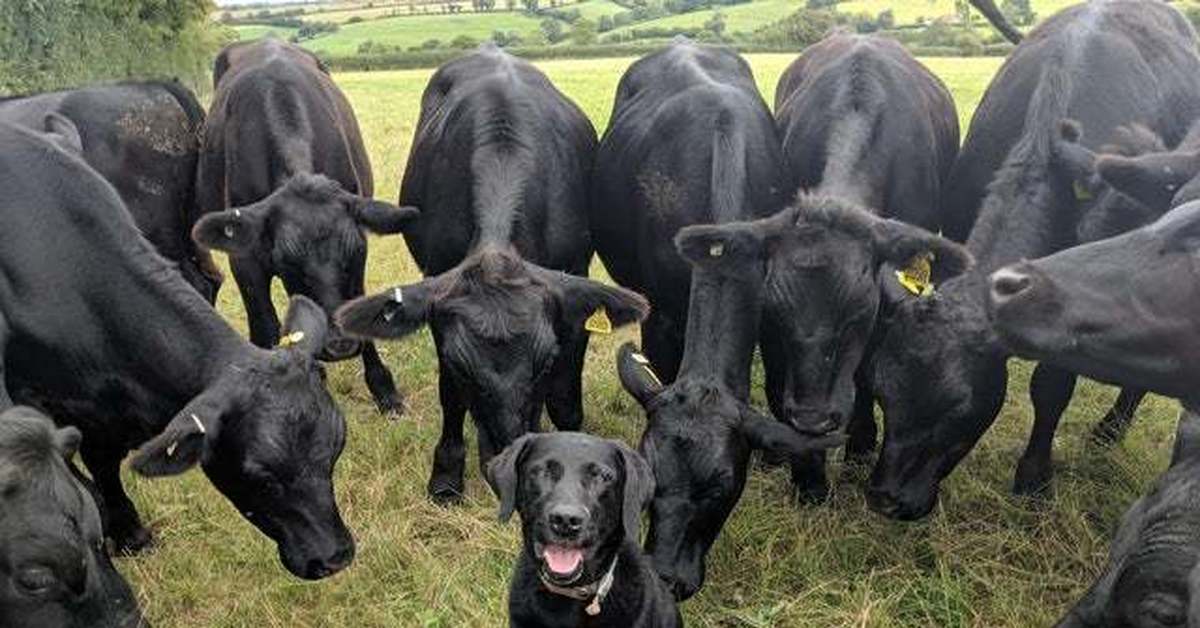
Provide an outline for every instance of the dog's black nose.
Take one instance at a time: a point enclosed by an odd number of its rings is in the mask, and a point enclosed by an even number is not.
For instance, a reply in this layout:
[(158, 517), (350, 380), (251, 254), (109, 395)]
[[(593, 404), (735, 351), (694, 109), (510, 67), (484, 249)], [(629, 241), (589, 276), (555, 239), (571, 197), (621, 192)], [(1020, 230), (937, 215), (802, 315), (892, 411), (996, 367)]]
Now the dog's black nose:
[(570, 505), (555, 506), (549, 513), (548, 519), (551, 530), (557, 535), (564, 538), (575, 538), (581, 531), (587, 515), (586, 510), (580, 506)]

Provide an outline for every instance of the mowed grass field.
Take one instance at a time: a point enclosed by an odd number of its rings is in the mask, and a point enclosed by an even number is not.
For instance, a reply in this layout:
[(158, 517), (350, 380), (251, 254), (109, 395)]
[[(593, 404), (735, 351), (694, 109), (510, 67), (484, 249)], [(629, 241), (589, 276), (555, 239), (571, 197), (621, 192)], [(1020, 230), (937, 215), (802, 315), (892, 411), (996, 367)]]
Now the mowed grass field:
[[(791, 501), (786, 471), (754, 469), (742, 500), (708, 559), (708, 584), (682, 608), (688, 625), (705, 627), (956, 626), (1024, 628), (1049, 625), (1088, 587), (1103, 563), (1118, 517), (1167, 463), (1177, 406), (1160, 398), (1145, 405), (1125, 444), (1109, 452), (1088, 445), (1087, 432), (1115, 396), (1113, 388), (1082, 383), (1057, 438), (1057, 491), (1043, 502), (1014, 498), (1009, 493), (1013, 467), (1023, 448), (1032, 416), (1026, 393), (1029, 365), (1014, 363), (1008, 402), (992, 430), (944, 485), (941, 504), (925, 522), (897, 524), (869, 512), (862, 496), (863, 471), (834, 466), (832, 499), (825, 505), (801, 508)], [(147, 480), (126, 474), (133, 498), (158, 536), (154, 552), (117, 562), (133, 583), (155, 627), (498, 627), (507, 625), (506, 601), (509, 572), (520, 546), (518, 522), (497, 523), (497, 503), (478, 473), (473, 430), (469, 429), (467, 496), (463, 506), (440, 509), (425, 498), (425, 486), (440, 425), (435, 358), (427, 330), (409, 339), (383, 346), (384, 358), (409, 396), (409, 414), (392, 423), (376, 413), (356, 362), (332, 365), (328, 383), (347, 416), (350, 437), (335, 477), (341, 509), (358, 542), (358, 560), (347, 572), (314, 584), (292, 578), (279, 566), (273, 544), (246, 523), (197, 470), (176, 479)], [(431, 70), (337, 75), (356, 109), (374, 165), (378, 197), (395, 200), (417, 120), (419, 97)], [(620, 343), (638, 338), (635, 327), (592, 339), (585, 376), (586, 430), (635, 444), (646, 422), (639, 406), (619, 387), (613, 358)], [(539, 63), (559, 87), (580, 104), (601, 130), (607, 124), (615, 86), (631, 59)], [(966, 121), (1000, 60), (932, 59), (927, 62), (951, 86)], [(372, 239), (368, 280), (371, 292), (420, 277), (399, 236)], [(765, 55), (750, 58), (767, 100), (791, 56)], [(223, 315), (244, 331), (244, 313), (231, 279), (218, 304)], [(761, 374), (756, 372), (755, 395), (761, 408)]]

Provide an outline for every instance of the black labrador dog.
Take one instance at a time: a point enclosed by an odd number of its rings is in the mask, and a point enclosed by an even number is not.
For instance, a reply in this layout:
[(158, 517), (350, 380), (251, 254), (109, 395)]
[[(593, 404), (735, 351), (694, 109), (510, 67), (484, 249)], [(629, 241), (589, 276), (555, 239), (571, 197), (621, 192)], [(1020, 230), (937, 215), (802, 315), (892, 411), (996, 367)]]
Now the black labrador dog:
[(622, 443), (578, 433), (565, 433), (529, 434), (517, 439), (487, 466), (488, 481), (500, 500), (500, 521), (507, 521), (515, 509), (521, 514), (524, 548), (514, 569), (509, 598), (510, 625), (514, 628), (565, 627), (675, 628), (683, 625), (674, 597), (659, 578), (639, 545), (640, 514), (654, 495), (654, 477), (646, 460)]

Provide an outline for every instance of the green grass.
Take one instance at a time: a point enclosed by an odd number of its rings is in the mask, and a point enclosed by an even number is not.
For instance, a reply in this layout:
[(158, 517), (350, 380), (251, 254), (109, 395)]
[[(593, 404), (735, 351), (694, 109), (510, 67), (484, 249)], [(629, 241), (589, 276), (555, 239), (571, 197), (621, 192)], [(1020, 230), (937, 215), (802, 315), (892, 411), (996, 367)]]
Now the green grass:
[[(954, 0), (908, 0), (900, 3), (895, 0), (851, 0), (837, 4), (837, 10), (844, 13), (867, 13), (874, 15), (888, 9), (892, 9), (898, 25), (911, 24), (923, 17), (931, 20), (955, 15)], [(1032, 0), (1031, 5), (1039, 21), (1066, 7), (1081, 3), (1081, 0)]]
[(281, 39), (287, 39), (295, 35), (298, 29), (263, 25), (238, 25), (232, 27), (239, 40), (247, 41), (272, 36)]
[(625, 8), (617, 4), (611, 0), (585, 0), (584, 2), (573, 4), (566, 4), (560, 8), (566, 11), (578, 10), (583, 18), (598, 21), (602, 16), (607, 15), (611, 16), (626, 10)]
[(487, 14), (433, 15), (389, 18), (342, 25), (337, 32), (304, 42), (304, 46), (312, 50), (333, 55), (348, 55), (356, 53), (360, 44), (367, 40), (405, 48), (417, 46), (430, 39), (437, 39), (446, 44), (462, 34), (480, 40), (489, 39), (494, 31), (515, 31), (522, 35), (534, 34), (541, 21), (519, 13), (494, 13)]
[[(1118, 516), (1167, 462), (1176, 404), (1158, 398), (1144, 407), (1125, 445), (1107, 453), (1086, 445), (1086, 432), (1115, 396), (1112, 388), (1082, 383), (1058, 437), (1056, 493), (1042, 504), (1012, 497), (1008, 491), (1014, 465), (1024, 445), (1032, 413), (1025, 393), (1029, 365), (1014, 364), (1009, 398), (995, 426), (945, 484), (942, 503), (927, 521), (907, 525), (882, 519), (867, 510), (861, 493), (862, 471), (833, 468), (834, 498), (822, 507), (798, 507), (790, 502), (786, 472), (753, 470), (744, 497), (710, 556), (707, 586), (683, 608), (689, 627), (932, 626), (1024, 627), (1048, 625), (1085, 590), (1102, 565)], [(463, 507), (442, 509), (425, 500), (424, 489), (440, 424), (433, 350), (426, 331), (411, 339), (382, 346), (384, 358), (409, 396), (411, 411), (397, 423), (376, 415), (356, 363), (331, 365), (329, 385), (347, 415), (350, 441), (335, 475), (339, 502), (359, 544), (356, 565), (327, 582), (309, 583), (293, 579), (280, 567), (272, 545), (239, 516), (197, 471), (175, 479), (149, 480), (128, 476), (133, 498), (158, 537), (154, 553), (119, 561), (155, 627), (505, 627), (508, 574), (519, 545), (519, 525), (495, 522), (496, 503), (478, 474), (472, 433), (469, 437), (467, 500)], [(431, 70), (337, 75), (337, 79), (355, 106), (374, 165), (379, 197), (393, 200), (412, 139), (420, 95)], [(585, 377), (586, 430), (634, 443), (644, 426), (643, 412), (619, 387), (614, 366), (615, 347), (637, 334), (629, 329), (593, 339)], [(603, 128), (618, 78), (631, 59), (545, 62), (538, 65)], [(935, 59), (928, 62), (950, 85), (966, 119), (1000, 60)], [(419, 277), (400, 237), (372, 239), (368, 283), (372, 292)], [(767, 99), (789, 55), (750, 57)], [(231, 282), (220, 295), (219, 310), (244, 331), (244, 314)], [(761, 373), (755, 373), (756, 397), (761, 401)]]

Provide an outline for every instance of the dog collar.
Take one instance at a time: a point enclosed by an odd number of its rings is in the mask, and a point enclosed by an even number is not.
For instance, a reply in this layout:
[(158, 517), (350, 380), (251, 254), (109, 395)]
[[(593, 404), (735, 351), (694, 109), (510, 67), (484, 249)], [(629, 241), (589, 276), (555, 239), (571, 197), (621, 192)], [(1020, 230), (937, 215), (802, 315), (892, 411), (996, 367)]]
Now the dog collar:
[(619, 558), (615, 555), (613, 560), (603, 577), (599, 580), (588, 585), (570, 586), (560, 586), (549, 581), (539, 568), (538, 575), (544, 588), (552, 593), (580, 601), (592, 600), (585, 610), (589, 616), (597, 616), (601, 611), (601, 604), (611, 589), (614, 582), (615, 569)]

